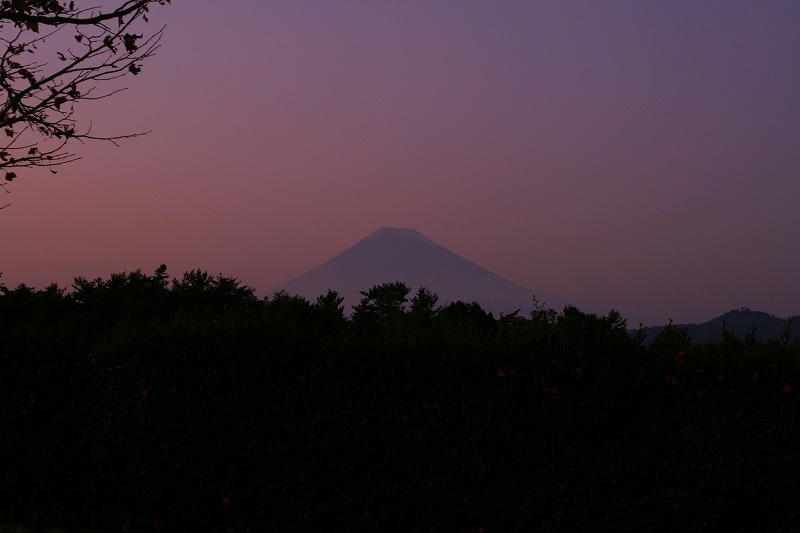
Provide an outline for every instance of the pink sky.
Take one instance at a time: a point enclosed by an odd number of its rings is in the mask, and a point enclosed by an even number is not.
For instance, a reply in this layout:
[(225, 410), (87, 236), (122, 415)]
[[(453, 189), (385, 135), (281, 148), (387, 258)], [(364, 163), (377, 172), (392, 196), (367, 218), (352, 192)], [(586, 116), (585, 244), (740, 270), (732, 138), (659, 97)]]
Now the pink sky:
[(800, 313), (800, 5), (797, 1), (554, 2), (404, 1), (262, 1), (174, 0), (172, 6), (152, 9), (150, 30), (167, 23), (163, 46), (138, 77), (126, 80), (129, 91), (81, 109), (99, 134), (154, 130), (119, 147), (96, 144), (75, 147), (84, 159), (58, 172), (21, 171), (3, 199), (14, 203), (0, 212), (0, 280), (7, 285), (69, 284), (74, 276), (96, 277), (137, 268), (150, 272), (164, 262), (173, 276), (195, 267), (236, 276), (261, 294), (318, 265), (381, 226), (413, 227), (455, 252), (519, 284), (572, 301), (589, 312), (618, 309), (632, 324), (703, 321), (742, 305), (782, 316)]

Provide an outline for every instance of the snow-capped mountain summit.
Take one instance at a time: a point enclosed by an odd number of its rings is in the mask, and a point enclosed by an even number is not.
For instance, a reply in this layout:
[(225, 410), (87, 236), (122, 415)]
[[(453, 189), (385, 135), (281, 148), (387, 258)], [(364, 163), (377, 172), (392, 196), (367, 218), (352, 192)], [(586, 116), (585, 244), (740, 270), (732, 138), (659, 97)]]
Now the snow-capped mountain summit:
[(339, 254), (317, 267), (271, 291), (284, 290), (291, 295), (299, 295), (313, 301), (331, 289), (343, 296), (346, 312), (359, 303), (361, 297), (360, 292), (380, 283), (400, 281), (411, 287), (412, 295), (422, 285), (438, 295), (440, 304), (456, 301), (477, 302), (486, 310), (498, 315), (520, 309), (525, 313), (531, 311), (534, 294), (540, 302), (557, 310), (563, 308), (564, 302), (522, 286), (499, 276), (472, 262), (459, 256), (412, 228), (381, 227)]

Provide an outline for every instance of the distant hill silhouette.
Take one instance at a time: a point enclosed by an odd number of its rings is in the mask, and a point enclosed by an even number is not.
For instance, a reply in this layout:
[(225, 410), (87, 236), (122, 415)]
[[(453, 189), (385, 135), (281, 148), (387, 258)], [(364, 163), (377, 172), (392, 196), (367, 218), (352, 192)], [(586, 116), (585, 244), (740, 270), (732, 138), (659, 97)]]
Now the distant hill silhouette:
[[(794, 327), (794, 334), (800, 333), (800, 314), (787, 318), (780, 318), (761, 311), (753, 311), (747, 308), (743, 308), (736, 310), (732, 310), (707, 322), (696, 324), (675, 324), (681, 329), (686, 328), (688, 336), (692, 339), (692, 344), (719, 342), (722, 338), (723, 325), (739, 339), (743, 340), (754, 331), (755, 339), (759, 341), (777, 339), (781, 337), (787, 324), (791, 321)], [(654, 326), (643, 329), (647, 335), (645, 343), (649, 343), (666, 326)]]
[(477, 302), (486, 310), (498, 315), (521, 309), (521, 313), (529, 313), (532, 308), (534, 294), (540, 303), (560, 311), (566, 302), (514, 283), (454, 253), (412, 228), (381, 227), (357, 243), (321, 265), (274, 289), (271, 293), (284, 290), (291, 295), (300, 295), (312, 301), (330, 289), (337, 291), (344, 299), (346, 313), (360, 302), (360, 292), (380, 283), (400, 281), (408, 285), (414, 294), (418, 287), (425, 287), (439, 295), (439, 304), (456, 301)]

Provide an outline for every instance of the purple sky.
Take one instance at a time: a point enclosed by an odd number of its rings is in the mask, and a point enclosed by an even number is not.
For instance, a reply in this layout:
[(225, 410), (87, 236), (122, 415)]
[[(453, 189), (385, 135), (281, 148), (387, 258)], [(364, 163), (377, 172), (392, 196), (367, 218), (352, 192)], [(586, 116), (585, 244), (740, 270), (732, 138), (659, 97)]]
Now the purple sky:
[(172, 7), (153, 7), (149, 29), (168, 24), (161, 49), (121, 95), (82, 108), (98, 133), (154, 132), (121, 145), (97, 144), (76, 147), (84, 159), (58, 172), (23, 171), (3, 199), (14, 203), (0, 212), (0, 279), (7, 285), (69, 284), (75, 275), (93, 277), (138, 268), (151, 272), (163, 261), (174, 276), (194, 267), (235, 276), (263, 293), (334, 256), (380, 226), (413, 227), (462, 256), (520, 284), (566, 299), (593, 313), (619, 309), (632, 324), (703, 321), (742, 305), (786, 317), (800, 309), (800, 1), (545, 2), (515, 1), (264, 1), (174, 0)]

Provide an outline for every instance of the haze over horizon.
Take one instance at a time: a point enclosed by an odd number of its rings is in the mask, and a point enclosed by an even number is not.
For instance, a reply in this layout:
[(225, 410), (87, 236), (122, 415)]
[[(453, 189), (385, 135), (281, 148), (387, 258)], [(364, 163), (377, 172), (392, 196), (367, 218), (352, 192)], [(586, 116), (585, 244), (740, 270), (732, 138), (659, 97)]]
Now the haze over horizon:
[(137, 77), (124, 80), (129, 90), (79, 109), (100, 135), (153, 130), (116, 148), (103, 142), (75, 147), (83, 159), (51, 175), (46, 169), (21, 171), (0, 204), (13, 203), (0, 212), (0, 284), (69, 285), (75, 276), (95, 277), (140, 268), (148, 273), (164, 262), (174, 277), (195, 267), (236, 277), (262, 294), (321, 264), (381, 226), (414, 228), (453, 252), (513, 282), (598, 310), (618, 309), (631, 325), (702, 322), (741, 306), (785, 317), (800, 313), (800, 97), (800, 2), (752, 2), (453, 2), (278, 1), (224, 3), (194, 0), (152, 10), (149, 30), (167, 24), (162, 46)]

